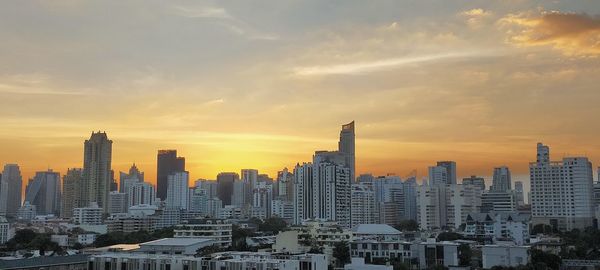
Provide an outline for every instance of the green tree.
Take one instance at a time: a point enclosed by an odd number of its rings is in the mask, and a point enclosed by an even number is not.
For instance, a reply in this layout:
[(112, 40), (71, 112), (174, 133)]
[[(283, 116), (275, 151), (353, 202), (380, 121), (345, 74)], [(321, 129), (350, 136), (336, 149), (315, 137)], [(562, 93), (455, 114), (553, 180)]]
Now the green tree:
[(211, 246), (204, 247), (197, 250), (196, 253), (197, 256), (201, 256), (201, 257), (210, 255), (211, 254), (223, 251), (224, 250), (215, 245), (211, 245)]
[(397, 230), (404, 231), (417, 231), (418, 229), (418, 223), (414, 220), (404, 220), (395, 226), (395, 227)]
[(543, 264), (551, 269), (559, 269), (561, 264), (562, 264), (562, 260), (559, 256), (549, 253), (547, 253), (538, 249), (531, 249), (531, 263), (535, 266), (533, 267), (537, 269)]
[(459, 233), (451, 232), (442, 232), (437, 236), (437, 240), (440, 241), (452, 241), (461, 239), (461, 235)]
[(459, 260), (459, 266), (470, 266), (471, 264), (471, 258), (473, 254), (473, 253), (469, 245), (467, 244), (461, 244), (458, 249), (459, 255), (458, 254)]
[(276, 234), (288, 227), (287, 226), (287, 223), (282, 219), (278, 217), (270, 217), (263, 222), (259, 224), (258, 225), (258, 230), (262, 232), (270, 232), (274, 234)]
[(337, 242), (334, 246), (333, 252), (333, 256), (336, 260), (336, 264), (338, 267), (342, 267), (346, 264), (350, 262), (350, 251), (348, 242), (344, 241), (340, 241), (342, 242)]

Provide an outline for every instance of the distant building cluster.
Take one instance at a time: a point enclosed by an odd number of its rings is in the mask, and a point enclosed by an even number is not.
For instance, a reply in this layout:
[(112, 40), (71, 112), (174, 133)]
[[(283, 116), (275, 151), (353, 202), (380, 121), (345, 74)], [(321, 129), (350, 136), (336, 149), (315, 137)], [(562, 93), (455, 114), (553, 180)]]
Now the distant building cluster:
[[(345, 269), (391, 269), (373, 266), (372, 262), (403, 262), (422, 270), (437, 265), (458, 266), (460, 249), (463, 245), (475, 245), (483, 255), (482, 267), (522, 265), (529, 261), (528, 249), (536, 243), (531, 234), (533, 226), (546, 226), (555, 232), (597, 227), (600, 216), (600, 183), (594, 183), (592, 164), (586, 157), (566, 157), (559, 161), (550, 161), (550, 147), (538, 143), (536, 160), (529, 164), (530, 191), (526, 195), (522, 181), (513, 181), (510, 168), (503, 166), (494, 167), (489, 187), (484, 178), (474, 175), (458, 180), (456, 161), (443, 160), (428, 168), (428, 177), (419, 182), (415, 173), (402, 178), (395, 175), (376, 176), (369, 174), (356, 175), (355, 126), (353, 122), (342, 126), (337, 150), (331, 151), (315, 151), (311, 161), (297, 163), (292, 169), (284, 168), (273, 178), (254, 169), (219, 173), (214, 180), (199, 179), (191, 182), (184, 157), (179, 157), (176, 150), (159, 150), (157, 154), (157, 173), (156, 186), (149, 182), (134, 163), (127, 172), (118, 172), (118, 182), (112, 167), (112, 142), (105, 132), (94, 132), (84, 143), (82, 168), (70, 168), (63, 175), (50, 169), (38, 172), (27, 183), (23, 198), (21, 173), (18, 164), (6, 164), (0, 176), (0, 244), (7, 243), (19, 229), (37, 227), (52, 233), (52, 241), (65, 246), (92, 244), (98, 234), (117, 232), (126, 234), (142, 231), (152, 232), (165, 228), (173, 228), (174, 237), (123, 248), (97, 249), (86, 258), (77, 257), (74, 264), (91, 269), (321, 269), (335, 263), (334, 254), (339, 242), (347, 245), (351, 259)], [(259, 252), (215, 252), (198, 257), (197, 251), (205, 247), (232, 248), (234, 228), (244, 228), (249, 220), (267, 220), (271, 218), (283, 220), (290, 228), (275, 235), (262, 235), (247, 239), (247, 244), (253, 246), (270, 245), (270, 249)], [(450, 232), (460, 235), (462, 242), (437, 240), (433, 236)], [(61, 234), (65, 229), (78, 232), (70, 235)]]

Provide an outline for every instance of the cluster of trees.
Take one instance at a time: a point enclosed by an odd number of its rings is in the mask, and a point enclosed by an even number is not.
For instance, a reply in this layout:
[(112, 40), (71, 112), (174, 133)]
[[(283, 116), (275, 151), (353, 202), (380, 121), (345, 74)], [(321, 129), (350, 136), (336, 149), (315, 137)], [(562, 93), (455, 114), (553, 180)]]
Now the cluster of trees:
[(30, 229), (24, 229), (22, 230), (16, 231), (15, 236), (5, 244), (4, 251), (31, 250), (39, 250), (41, 255), (49, 255), (46, 253), (50, 252), (53, 254), (62, 254), (66, 251), (56, 243), (51, 240), (51, 235), (43, 233), (38, 233)]
[(93, 246), (97, 247), (101, 247), (113, 245), (118, 244), (132, 244), (151, 241), (156, 240), (161, 238), (165, 238), (174, 237), (173, 228), (163, 228), (165, 229), (156, 230), (152, 233), (144, 230), (138, 231), (131, 233), (126, 234), (119, 232), (113, 232), (105, 234), (99, 235), (94, 242)]
[(399, 221), (401, 222), (393, 227), (400, 231), (407, 231), (411, 232), (418, 231), (419, 227), (418, 228), (418, 223), (414, 220), (402, 220), (404, 221)]
[(559, 257), (566, 259), (582, 259), (597, 260), (600, 256), (600, 230), (591, 227), (582, 231), (582, 230), (575, 229), (569, 232), (559, 234), (564, 244)]

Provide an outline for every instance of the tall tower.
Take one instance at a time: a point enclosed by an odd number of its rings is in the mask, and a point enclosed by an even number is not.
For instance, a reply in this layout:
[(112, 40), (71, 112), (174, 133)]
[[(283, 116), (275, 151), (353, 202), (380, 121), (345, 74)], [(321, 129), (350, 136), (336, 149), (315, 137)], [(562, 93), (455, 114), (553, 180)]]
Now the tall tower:
[(113, 181), (111, 168), (112, 150), (112, 141), (108, 139), (106, 132), (92, 133), (90, 139), (85, 141), (84, 146), (84, 159), (83, 176), (81, 200), (84, 206), (88, 206), (95, 201), (101, 209), (106, 213), (108, 209), (108, 198), (111, 187)]
[(343, 124), (340, 133), (340, 137), (338, 145), (338, 151), (345, 155), (346, 163), (350, 170), (350, 181), (352, 182), (356, 181), (355, 176), (355, 125), (354, 121), (344, 125)]
[(81, 192), (83, 177), (83, 170), (80, 168), (70, 168), (67, 172), (63, 177), (62, 203), (61, 208), (61, 217), (65, 217), (67, 218), (72, 217), (74, 208), (82, 207), (81, 198)]
[(492, 191), (503, 192), (509, 191), (512, 187), (511, 178), (511, 174), (509, 168), (505, 166), (501, 166), (501, 167), (494, 168), (493, 177), (493, 182), (491, 188)]
[(157, 157), (157, 185), (156, 196), (162, 200), (166, 200), (167, 196), (168, 182), (168, 176), (176, 172), (181, 172), (185, 171), (185, 157), (177, 157), (177, 150), (159, 150)]
[(51, 170), (46, 171), (37, 172), (34, 178), (30, 180), (26, 188), (26, 193), (25, 200), (36, 207), (37, 213), (45, 215), (51, 214), (58, 216), (60, 211), (61, 185), (60, 176), (58, 172), (54, 172)]
[(448, 182), (445, 184), (457, 184), (457, 177), (456, 162), (452, 161), (438, 161), (436, 166), (443, 167), (446, 169), (448, 178)]
[(14, 217), (21, 205), (22, 182), (22, 178), (20, 170), (18, 164), (6, 164), (2, 173), (0, 184), (0, 216), (4, 215)]
[(234, 193), (234, 184), (239, 181), (239, 174), (232, 172), (224, 172), (217, 175), (217, 197), (222, 201), (223, 205), (232, 205), (232, 197)]

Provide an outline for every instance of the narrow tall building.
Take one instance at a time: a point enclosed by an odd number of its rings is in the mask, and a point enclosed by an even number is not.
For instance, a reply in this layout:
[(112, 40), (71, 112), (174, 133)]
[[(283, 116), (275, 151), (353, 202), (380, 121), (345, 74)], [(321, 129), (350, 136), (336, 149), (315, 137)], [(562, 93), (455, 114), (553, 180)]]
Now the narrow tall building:
[(72, 217), (74, 208), (82, 207), (81, 198), (81, 191), (83, 180), (83, 170), (80, 168), (71, 168), (73, 169), (68, 169), (67, 173), (63, 176), (61, 212), (61, 217), (66, 218)]
[(51, 170), (46, 171), (37, 172), (33, 179), (30, 179), (26, 188), (25, 196), (25, 200), (36, 207), (37, 214), (42, 215), (51, 215), (59, 216), (61, 199), (61, 187), (60, 174)]
[(174, 210), (187, 210), (189, 205), (189, 172), (176, 172), (168, 176), (168, 184), (167, 193), (166, 208)]
[(123, 193), (127, 193), (129, 187), (135, 183), (142, 182), (144, 182), (144, 173), (140, 171), (134, 163), (130, 168), (128, 172), (121, 172), (119, 173), (120, 177), (119, 178), (120, 182), (119, 187), (119, 192)]
[(181, 172), (185, 171), (185, 157), (177, 157), (177, 150), (159, 150), (157, 157), (157, 183), (156, 196), (160, 199), (164, 201), (167, 197), (168, 181), (168, 176), (176, 172)]
[(108, 139), (106, 132), (92, 133), (91, 138), (84, 142), (84, 154), (83, 179), (81, 191), (81, 200), (84, 207), (96, 202), (101, 209), (106, 213), (108, 210), (108, 198), (113, 180), (111, 167), (112, 151), (112, 141)]
[(429, 185), (446, 185), (451, 184), (450, 176), (446, 167), (440, 166), (431, 166), (428, 168), (429, 176)]
[(370, 185), (364, 184), (353, 184), (351, 188), (351, 227), (353, 228), (361, 224), (377, 224), (375, 215), (376, 214), (375, 205), (375, 194), (372, 189)]
[(350, 171), (350, 181), (352, 182), (356, 181), (355, 176), (355, 125), (354, 121), (344, 125), (343, 124), (340, 133), (340, 137), (338, 145), (338, 151), (345, 155), (346, 164)]
[(571, 157), (565, 158), (561, 161), (550, 161), (550, 150), (548, 146), (538, 143), (537, 148), (537, 161), (530, 163), (531, 197), (532, 215), (532, 224), (547, 224), (557, 229), (562, 230), (583, 229), (592, 225), (594, 215), (593, 196), (593, 178), (592, 165), (586, 157)]
[(22, 196), (22, 178), (19, 166), (16, 164), (5, 164), (0, 181), (0, 216), (15, 217), (18, 211), (21, 206)]
[(492, 185), (490, 189), (491, 191), (500, 192), (505, 192), (511, 190), (512, 186), (511, 179), (511, 174), (509, 168), (505, 166), (501, 166), (501, 167), (494, 168), (493, 175), (493, 181)]
[(442, 167), (446, 169), (446, 173), (448, 178), (448, 180), (447, 184), (457, 184), (457, 175), (456, 162), (452, 161), (438, 161), (437, 164), (438, 167)]

